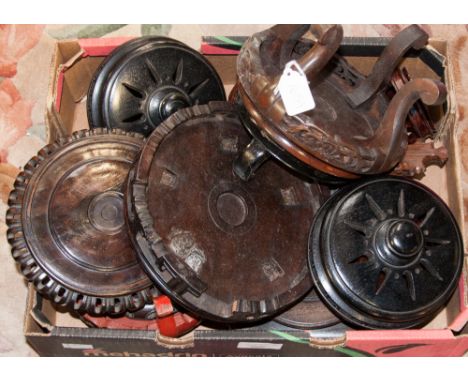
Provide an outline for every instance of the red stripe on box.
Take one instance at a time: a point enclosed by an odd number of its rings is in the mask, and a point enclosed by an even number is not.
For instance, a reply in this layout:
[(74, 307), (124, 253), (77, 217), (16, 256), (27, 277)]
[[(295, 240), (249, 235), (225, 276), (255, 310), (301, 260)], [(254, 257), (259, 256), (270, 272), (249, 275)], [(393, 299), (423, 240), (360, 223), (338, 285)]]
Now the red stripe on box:
[(239, 50), (228, 49), (219, 47), (204, 43), (202, 43), (201, 48), (201, 53), (207, 55), (237, 55), (239, 54)]
[(134, 39), (136, 37), (128, 36), (123, 37), (97, 38), (78, 39), (78, 42), (81, 48), (84, 50), (85, 54), (84, 56), (106, 56), (110, 54), (115, 48), (130, 40)]
[(365, 330), (357, 331), (350, 331), (346, 332), (346, 347), (377, 356), (462, 356), (468, 349), (468, 336), (460, 336), (456, 337), (451, 330), (416, 329), (414, 330), (379, 330), (369, 331)]

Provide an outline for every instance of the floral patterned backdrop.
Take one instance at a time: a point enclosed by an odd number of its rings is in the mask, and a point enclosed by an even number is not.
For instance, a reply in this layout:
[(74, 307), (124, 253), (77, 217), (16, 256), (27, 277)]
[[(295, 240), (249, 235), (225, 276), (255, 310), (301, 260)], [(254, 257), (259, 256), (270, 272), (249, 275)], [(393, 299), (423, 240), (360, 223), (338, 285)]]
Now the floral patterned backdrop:
[[(35, 355), (34, 351), (25, 343), (22, 330), (22, 324), (26, 295), (26, 285), (15, 267), (6, 238), (6, 228), (5, 219), (8, 195), (17, 174), (28, 159), (36, 153), (45, 143), (45, 128), (44, 115), (48, 84), (49, 67), (55, 41), (62, 39), (109, 36), (136, 36), (153, 34), (166, 35), (180, 40), (195, 48), (199, 48), (202, 35), (247, 35), (266, 28), (266, 25), (115, 25), (0, 25), (0, 261), (3, 267), (0, 276), (0, 355)], [(465, 105), (468, 105), (468, 29), (466, 25), (422, 25), (430, 36), (449, 40), (449, 50), (454, 66), (459, 119), (459, 137), (463, 145), (468, 147), (468, 123), (465, 114)], [(404, 25), (344, 25), (346, 36), (394, 36)], [(463, 154), (463, 172), (462, 177), (464, 190), (465, 212), (468, 212), (468, 149)]]

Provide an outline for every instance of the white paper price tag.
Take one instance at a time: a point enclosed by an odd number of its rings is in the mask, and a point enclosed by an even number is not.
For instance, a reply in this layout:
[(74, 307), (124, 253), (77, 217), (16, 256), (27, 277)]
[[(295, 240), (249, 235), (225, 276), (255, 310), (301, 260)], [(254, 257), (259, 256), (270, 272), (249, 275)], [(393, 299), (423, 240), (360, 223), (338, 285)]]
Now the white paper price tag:
[(302, 69), (296, 61), (292, 60), (286, 64), (277, 87), (283, 101), (287, 114), (291, 116), (314, 109), (315, 107), (315, 102), (310, 89), (307, 78)]

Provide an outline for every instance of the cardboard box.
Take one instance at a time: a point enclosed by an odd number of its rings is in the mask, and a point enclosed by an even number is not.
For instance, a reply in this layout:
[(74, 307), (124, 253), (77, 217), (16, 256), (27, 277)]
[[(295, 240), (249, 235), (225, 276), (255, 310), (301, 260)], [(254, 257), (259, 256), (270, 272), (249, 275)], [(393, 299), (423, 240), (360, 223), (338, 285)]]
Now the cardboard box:
[[(26, 310), (24, 330), (27, 340), (40, 355), (89, 356), (266, 356), (321, 356), (344, 355), (413, 356), (460, 356), (468, 351), (468, 290), (467, 286), (468, 258), (465, 265), (458, 289), (446, 307), (428, 324), (422, 329), (404, 330), (353, 330), (342, 324), (327, 329), (311, 331), (289, 329), (273, 322), (247, 329), (237, 330), (219, 330), (201, 327), (178, 339), (166, 338), (153, 331), (139, 331), (99, 329), (88, 328), (77, 318), (68, 313), (57, 311), (48, 301), (43, 300), (30, 285)], [(87, 89), (94, 72), (107, 54), (130, 38), (106, 38), (63, 41), (57, 43), (51, 66), (51, 77), (46, 116), (48, 141), (53, 142), (57, 138), (87, 127), (86, 104)], [(402, 64), (409, 69), (410, 74), (442, 79), (446, 83), (449, 93), (446, 107), (435, 111), (439, 116), (439, 122), (445, 126), (440, 138), (449, 149), (450, 159), (444, 168), (430, 167), (422, 181), (443, 198), (450, 207), (465, 233), (460, 176), (460, 150), (456, 136), (457, 118), (453, 87), (452, 66), (448, 55), (446, 42), (432, 40), (428, 48), (418, 56), (411, 51)], [(369, 71), (388, 40), (384, 38), (346, 38), (340, 50), (353, 64), (365, 73)], [(229, 92), (236, 80), (236, 57), (231, 50), (228, 55), (211, 55), (207, 58), (213, 63)]]

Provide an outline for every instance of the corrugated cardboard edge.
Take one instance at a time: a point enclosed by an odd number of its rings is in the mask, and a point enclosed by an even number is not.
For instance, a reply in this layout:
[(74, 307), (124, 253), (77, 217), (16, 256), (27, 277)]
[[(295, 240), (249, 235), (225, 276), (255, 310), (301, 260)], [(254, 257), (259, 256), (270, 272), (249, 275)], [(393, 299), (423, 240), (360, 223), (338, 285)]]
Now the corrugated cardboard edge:
[(312, 334), (309, 338), (309, 345), (316, 348), (321, 349), (336, 349), (334, 348), (345, 346), (346, 340), (346, 333), (341, 336), (335, 337), (328, 337), (320, 338), (314, 337)]

